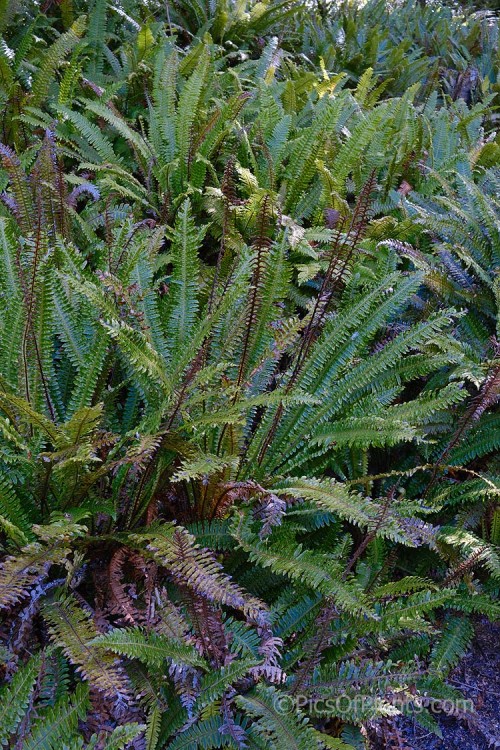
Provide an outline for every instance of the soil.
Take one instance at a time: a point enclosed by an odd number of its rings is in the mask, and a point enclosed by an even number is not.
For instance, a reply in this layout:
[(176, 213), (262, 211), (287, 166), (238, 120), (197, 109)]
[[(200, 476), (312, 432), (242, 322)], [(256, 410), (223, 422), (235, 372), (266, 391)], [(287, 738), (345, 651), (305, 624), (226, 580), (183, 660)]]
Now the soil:
[[(450, 684), (460, 690), (465, 698), (472, 700), (476, 712), (466, 717), (437, 716), (443, 735), (442, 739), (416, 725), (412, 720), (401, 717), (397, 720), (398, 729), (403, 740), (403, 746), (410, 750), (494, 750), (500, 747), (500, 623), (494, 624), (487, 621), (477, 622), (475, 637), (469, 652), (451, 674), (449, 680)], [(376, 750), (385, 750), (382, 745), (378, 745)]]

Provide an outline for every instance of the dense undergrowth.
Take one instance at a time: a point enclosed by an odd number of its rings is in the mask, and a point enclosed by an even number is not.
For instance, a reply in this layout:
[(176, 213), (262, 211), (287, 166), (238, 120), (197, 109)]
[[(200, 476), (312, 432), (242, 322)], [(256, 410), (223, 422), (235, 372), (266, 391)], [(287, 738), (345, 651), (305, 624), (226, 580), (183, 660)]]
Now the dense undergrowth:
[(366, 748), (375, 726), (388, 748), (405, 746), (392, 718), (401, 712), (439, 733), (431, 707), (460, 705), (460, 695), (445, 679), (470, 644), (475, 613), (498, 618), (500, 390), (500, 264), (498, 103), (500, 91), (498, 25), (493, 13), (426, 3), (346, 5), (210, 0), (35, 3), (0, 1), (0, 449), (0, 679), (0, 744), (16, 750), (99, 748), (256, 748), (296, 750)]

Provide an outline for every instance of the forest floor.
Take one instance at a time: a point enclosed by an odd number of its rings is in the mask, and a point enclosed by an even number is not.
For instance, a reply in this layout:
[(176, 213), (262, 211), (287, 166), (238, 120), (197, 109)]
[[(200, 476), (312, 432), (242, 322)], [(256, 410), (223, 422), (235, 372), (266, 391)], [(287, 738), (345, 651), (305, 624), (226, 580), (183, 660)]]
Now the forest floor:
[(441, 715), (437, 717), (443, 734), (442, 739), (423, 729), (407, 718), (399, 719), (399, 728), (409, 748), (413, 750), (493, 750), (500, 747), (500, 623), (494, 624), (482, 620), (477, 623), (475, 637), (469, 652), (455, 669), (450, 677), (450, 684), (460, 690), (466, 699), (471, 699), (475, 707), (475, 713), (461, 717)]

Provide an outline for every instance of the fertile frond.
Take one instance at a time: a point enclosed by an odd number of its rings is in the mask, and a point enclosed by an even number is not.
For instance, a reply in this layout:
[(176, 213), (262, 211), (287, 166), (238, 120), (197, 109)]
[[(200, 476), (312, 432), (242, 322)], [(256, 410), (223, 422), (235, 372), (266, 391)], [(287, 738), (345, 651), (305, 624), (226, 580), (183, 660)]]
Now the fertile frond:
[[(439, 734), (441, 708), (460, 697), (450, 683), (469, 647), (482, 660), (473, 633), (499, 618), (500, 278), (500, 146), (495, 130), (498, 105), (498, 24), (490, 12), (466, 13), (459, 3), (414, 1), (178, 0), (174, 3), (92, 0), (86, 19), (77, 0), (0, 1), (0, 698), (0, 747), (40, 750), (208, 750), (219, 747), (261, 750), (362, 750), (369, 745), (403, 748), (408, 720)], [(477, 726), (489, 740), (488, 703), (478, 707)], [(459, 713), (447, 719), (447, 738)]]

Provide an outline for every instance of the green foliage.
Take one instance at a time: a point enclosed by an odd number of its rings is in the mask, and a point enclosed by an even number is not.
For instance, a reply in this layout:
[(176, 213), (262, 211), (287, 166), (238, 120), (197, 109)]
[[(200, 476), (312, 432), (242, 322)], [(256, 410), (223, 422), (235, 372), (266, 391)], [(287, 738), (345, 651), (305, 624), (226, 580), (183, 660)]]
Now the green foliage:
[(30, 733), (24, 741), (24, 746), (30, 750), (37, 748), (44, 750), (54, 750), (71, 737), (78, 736), (78, 720), (85, 717), (88, 705), (87, 690), (86, 686), (79, 685), (71, 699), (64, 697), (57, 701), (53, 707), (48, 709), (44, 718), (34, 723)]
[(432, 2), (315, 3), (183, 0), (174, 4), (67, 0), (59, 3), (0, 3), (0, 490), (0, 746), (11, 748), (68, 749), (327, 748), (362, 748), (368, 726), (387, 726), (401, 711), (439, 732), (431, 715), (416, 711), (421, 701), (459, 698), (445, 681), (473, 639), (475, 615), (498, 618), (499, 540), (500, 247), (499, 150), (495, 129), (498, 90), (498, 22), (488, 13), (469, 14)]
[(2, 688), (1, 727), (0, 742), (2, 746), (6, 745), (9, 738), (12, 735), (24, 716), (34, 687), (40, 665), (40, 657), (33, 657), (27, 664), (17, 671), (12, 680), (11, 684)]

